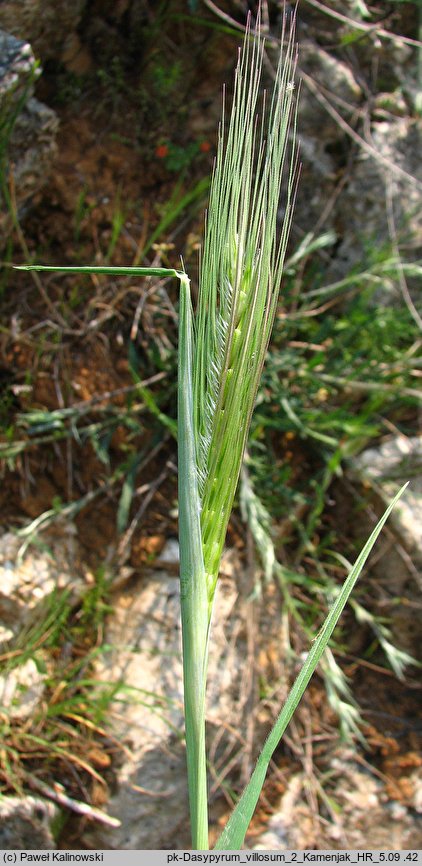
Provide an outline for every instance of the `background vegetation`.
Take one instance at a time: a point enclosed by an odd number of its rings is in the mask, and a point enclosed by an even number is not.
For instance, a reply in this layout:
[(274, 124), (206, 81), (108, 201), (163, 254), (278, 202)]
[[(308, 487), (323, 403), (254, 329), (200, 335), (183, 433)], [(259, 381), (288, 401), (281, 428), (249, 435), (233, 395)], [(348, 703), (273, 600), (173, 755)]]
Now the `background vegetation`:
[[(92, 583), (82, 594), (53, 593), (41, 617), (4, 648), (1, 659), (6, 673), (30, 658), (47, 672), (46, 696), (33, 718), (21, 724), (2, 713), (1, 785), (3, 793), (26, 790), (31, 777), (48, 786), (58, 771), (69, 797), (95, 805), (96, 779), (112, 773), (118, 749), (104, 723), (110, 701), (123, 684), (107, 684), (92, 698), (93, 661), (102, 650), (105, 622), (116, 586), (124, 574), (144, 573), (177, 530), (176, 439), (177, 293), (166, 281), (12, 274), (11, 264), (38, 262), (78, 265), (87, 263), (179, 267), (180, 255), (195, 281), (223, 81), (229, 79), (248, 3), (164, 2), (139, 4), (120, 17), (88, 3), (71, 56), (44, 60), (36, 94), (59, 115), (58, 154), (48, 181), (30, 209), (20, 210), (14, 192), (13, 165), (3, 173), (2, 196), (8, 215), (3, 241), (0, 416), (1, 502), (4, 524), (19, 532), (23, 551), (30, 545), (49, 545), (65, 523), (76, 528), (80, 559), (92, 569)], [(308, 224), (305, 215), (311, 173), (305, 146), (303, 175), (276, 325), (255, 410), (246, 460), (228, 540), (242, 563), (254, 561), (254, 597), (264, 599), (269, 586), (278, 586), (280, 613), (286, 623), (284, 661), (288, 673), (321, 622), (328, 604), (374, 520), (377, 496), (349, 471), (354, 455), (392, 435), (415, 436), (420, 415), (420, 253), (410, 211), (381, 241), (361, 223), (361, 255), (338, 273), (336, 254), (348, 225), (340, 206), (333, 220), (324, 195), (339, 198), (359, 163), (368, 121), (396, 116), (398, 101), (404, 116), (420, 123), (417, 90), (420, 62), (418, 3), (343, 3), (341, 9), (303, 0), (299, 12), (299, 40), (316, 27), (316, 44), (353, 68), (364, 93), (357, 115), (341, 114), (339, 139), (331, 147), (335, 170), (328, 193), (315, 190)], [(392, 671), (390, 707), (400, 701), (413, 720), (412, 668), (408, 644), (390, 631), (394, 608), (405, 603), (369, 573), (339, 630), (320, 675), (331, 708), (330, 725), (351, 741), (376, 736), (365, 713), (365, 671)], [(413, 77), (407, 86), (387, 77), (382, 30), (394, 34), (394, 46), (405, 46)], [(263, 3), (270, 35), (277, 32), (279, 3)], [(313, 80), (304, 53), (302, 92), (305, 116)], [(12, 128), (4, 128), (0, 149), (5, 167)], [(377, 69), (368, 59), (375, 38), (382, 42)], [(260, 699), (268, 699), (273, 685), (262, 674)], [(387, 166), (380, 199), (390, 183)], [(411, 749), (403, 734), (399, 749)], [(344, 133), (345, 116), (352, 134)]]

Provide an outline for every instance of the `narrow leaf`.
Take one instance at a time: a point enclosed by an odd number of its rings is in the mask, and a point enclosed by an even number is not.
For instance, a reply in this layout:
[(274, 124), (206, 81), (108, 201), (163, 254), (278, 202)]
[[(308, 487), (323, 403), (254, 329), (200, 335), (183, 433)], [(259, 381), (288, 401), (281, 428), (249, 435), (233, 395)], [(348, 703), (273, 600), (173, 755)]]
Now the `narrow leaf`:
[(160, 268), (100, 266), (48, 266), (34, 264), (14, 266), (14, 269), (25, 270), (30, 271), (30, 270), (50, 272), (56, 272), (74, 274), (104, 274), (114, 276), (137, 276), (176, 277), (181, 278), (181, 272), (174, 269)]
[(119, 534), (123, 533), (127, 527), (132, 502), (135, 490), (136, 480), (139, 465), (141, 461), (140, 455), (136, 454), (132, 458), (126, 472), (119, 500), (116, 523), (117, 523), (117, 530)]
[(398, 492), (373, 531), (354, 564), (312, 647), (281, 711), (264, 745), (251, 778), (215, 846), (216, 850), (240, 850), (264, 783), (270, 760), (282, 737), (325, 650), (342, 612), (370, 553), (389, 515), (406, 488), (406, 483)]

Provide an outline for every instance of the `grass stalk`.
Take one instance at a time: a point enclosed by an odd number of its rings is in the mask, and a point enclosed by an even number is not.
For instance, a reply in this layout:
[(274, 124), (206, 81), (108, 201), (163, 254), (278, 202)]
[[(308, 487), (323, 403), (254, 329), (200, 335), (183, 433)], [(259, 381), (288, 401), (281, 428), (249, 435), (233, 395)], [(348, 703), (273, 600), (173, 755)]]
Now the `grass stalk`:
[(193, 317), (191, 303), (189, 279), (182, 275), (180, 283), (179, 332), (178, 438), (179, 515), (180, 587), (182, 631), (186, 747), (187, 753), (188, 782), (193, 846), (195, 850), (206, 850), (208, 846), (208, 810), (205, 739), (205, 701), (209, 622), (208, 596), (203, 553), (201, 525), (201, 509), (197, 474), (192, 377), (194, 343), (193, 336)]

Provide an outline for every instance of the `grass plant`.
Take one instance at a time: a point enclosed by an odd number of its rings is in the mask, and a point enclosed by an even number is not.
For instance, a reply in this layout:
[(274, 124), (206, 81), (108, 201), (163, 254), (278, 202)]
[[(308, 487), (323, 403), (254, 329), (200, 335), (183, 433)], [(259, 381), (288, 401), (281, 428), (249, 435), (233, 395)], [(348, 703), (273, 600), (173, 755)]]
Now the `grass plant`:
[[(110, 764), (111, 739), (102, 726), (112, 701), (122, 688), (122, 683), (94, 682), (92, 677), (94, 661), (105, 649), (96, 645), (109, 609), (108, 600), (109, 585), (103, 572), (99, 570), (92, 585), (78, 601), (68, 590), (56, 590), (42, 602), (16, 637), (9, 641), (0, 654), (2, 696), (16, 682), (9, 699), (4, 701), (0, 713), (0, 796), (11, 791), (21, 794), (28, 788), (54, 800), (72, 811), (91, 816), (113, 826), (115, 821), (78, 798), (87, 796), (93, 782), (108, 790), (103, 772)], [(20, 699), (28, 688), (28, 676), (20, 685), (20, 672), (30, 660), (35, 665), (42, 684), (42, 698), (29, 714), (14, 714), (20, 706)]]
[[(193, 848), (208, 850), (207, 766), (205, 728), (205, 705), (208, 650), (213, 606), (223, 546), (235, 495), (256, 394), (274, 320), (296, 188), (295, 103), (295, 61), (294, 22), (285, 18), (280, 57), (272, 91), (258, 118), (264, 50), (258, 23), (254, 36), (247, 28), (244, 46), (239, 55), (229, 122), (221, 121), (206, 222), (198, 302), (195, 315), (192, 308), (190, 282), (184, 270), (153, 268), (28, 266), (35, 269), (75, 273), (175, 277), (180, 283), (178, 370), (178, 421), (180, 574), (187, 764)], [(271, 758), (329, 642), (339, 618), (376, 539), (402, 491), (399, 491), (363, 548), (333, 604), (265, 744), (251, 778), (216, 847), (220, 849), (240, 849), (254, 811)], [(284, 214), (282, 225), (277, 227), (281, 201)]]

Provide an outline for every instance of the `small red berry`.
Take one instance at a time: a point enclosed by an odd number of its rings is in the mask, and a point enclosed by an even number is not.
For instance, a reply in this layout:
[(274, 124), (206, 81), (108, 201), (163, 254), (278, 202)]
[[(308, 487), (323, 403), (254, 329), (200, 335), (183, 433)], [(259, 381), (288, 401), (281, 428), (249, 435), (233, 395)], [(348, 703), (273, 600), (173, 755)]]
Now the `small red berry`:
[(162, 159), (163, 159), (168, 156), (169, 153), (169, 149), (167, 145), (163, 144), (156, 146), (155, 154), (157, 158)]

